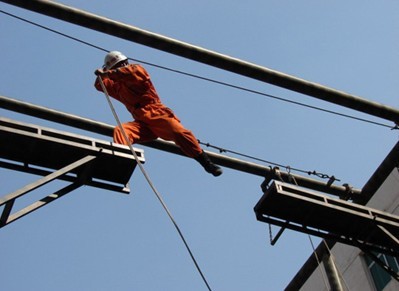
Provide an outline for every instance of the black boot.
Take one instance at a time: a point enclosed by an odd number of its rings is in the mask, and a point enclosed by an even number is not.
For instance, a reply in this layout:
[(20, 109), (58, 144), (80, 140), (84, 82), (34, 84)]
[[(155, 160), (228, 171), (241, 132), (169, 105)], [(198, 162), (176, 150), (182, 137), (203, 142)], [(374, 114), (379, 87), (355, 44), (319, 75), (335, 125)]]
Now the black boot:
[(198, 157), (194, 158), (203, 166), (206, 171), (216, 177), (221, 175), (223, 172), (221, 168), (213, 163), (212, 162), (207, 154), (203, 151), (202, 152)]

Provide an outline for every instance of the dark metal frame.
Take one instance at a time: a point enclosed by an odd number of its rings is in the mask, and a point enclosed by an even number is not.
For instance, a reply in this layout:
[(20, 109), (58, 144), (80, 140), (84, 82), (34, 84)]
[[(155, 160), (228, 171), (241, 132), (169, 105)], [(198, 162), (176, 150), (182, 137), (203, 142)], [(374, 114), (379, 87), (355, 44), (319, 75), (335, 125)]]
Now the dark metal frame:
[[(40, 179), (34, 182), (29, 184), (22, 188), (1, 198), (0, 199), (0, 206), (4, 206), (0, 220), (0, 228), (5, 226), (30, 213), (58, 199), (81, 186), (85, 184), (85, 177), (89, 168), (87, 166), (95, 160), (96, 156), (89, 155), (81, 159)], [(50, 182), (75, 169), (78, 169), (82, 167), (84, 168), (73, 183), (34, 203), (13, 214), (11, 214), (12, 209), (16, 200), (17, 199), (40, 187), (45, 185)]]
[[(334, 198), (329, 197), (304, 188), (278, 181), (274, 181), (266, 191), (254, 209), (258, 220), (264, 222), (282, 227), (276, 238), (270, 238), (274, 245), (284, 229), (289, 229), (354, 246), (369, 251), (375, 251), (388, 254), (394, 256), (399, 256), (399, 241), (397, 237), (399, 233), (399, 217), (394, 215), (370, 208)], [(294, 209), (296, 206), (303, 209)]]
[[(86, 185), (127, 194), (130, 193), (129, 180), (137, 163), (129, 149), (124, 146), (61, 131), (0, 117), (0, 139), (8, 142), (0, 142), (0, 167), (43, 176), (42, 178), (0, 198), (0, 207), (3, 207), (0, 219), (0, 228), (5, 226), (38, 209), (60, 198), (83, 185)], [(13, 212), (16, 200), (57, 179), (70, 182), (70, 184), (18, 211)], [(144, 163), (144, 155), (142, 150), (135, 149), (139, 161)]]

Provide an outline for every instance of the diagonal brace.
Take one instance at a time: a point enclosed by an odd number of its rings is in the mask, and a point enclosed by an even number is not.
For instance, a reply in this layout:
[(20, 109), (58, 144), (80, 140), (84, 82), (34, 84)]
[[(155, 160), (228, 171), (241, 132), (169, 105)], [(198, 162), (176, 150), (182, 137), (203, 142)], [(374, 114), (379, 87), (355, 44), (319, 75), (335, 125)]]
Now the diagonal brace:
[[(273, 247), (275, 245), (280, 237), (283, 233), (286, 228), (285, 226), (281, 227), (280, 229), (274, 238), (270, 237), (271, 239), (270, 243)], [(288, 224), (286, 221), (286, 225)], [(270, 223), (269, 226), (270, 228)]]
[[(68, 173), (75, 169), (92, 161), (97, 157), (95, 156), (89, 155), (85, 157), (46, 176), (14, 192), (4, 196), (0, 198), (0, 206), (5, 205), (0, 220), (0, 227), (8, 223), (10, 214), (14, 203), (16, 199), (44, 185), (58, 178), (59, 177)], [(79, 187), (82, 183), (78, 183)], [(29, 211), (28, 213), (34, 210)], [(37, 209), (38, 207), (34, 208)]]
[(8, 202), (26, 194), (48, 183), (69, 172), (91, 161), (97, 157), (89, 155), (73, 163), (42, 178), (33, 183), (29, 184), (22, 188), (1, 198), (0, 199), (0, 206)]
[(399, 248), (399, 242), (398, 238), (397, 238), (388, 230), (384, 227), (380, 225), (377, 225), (378, 228), (384, 232), (391, 241), (393, 241)]
[(393, 278), (397, 281), (399, 282), (399, 274), (388, 265), (384, 262), (376, 255), (371, 251), (369, 251), (369, 249), (359, 246), (359, 248), (377, 264), (384, 270)]
[(9, 216), (4, 222), (2, 220), (0, 223), (0, 228), (9, 224), (36, 210), (62, 197), (67, 194), (83, 185), (83, 184), (79, 182), (75, 182), (57, 191), (28, 206)]

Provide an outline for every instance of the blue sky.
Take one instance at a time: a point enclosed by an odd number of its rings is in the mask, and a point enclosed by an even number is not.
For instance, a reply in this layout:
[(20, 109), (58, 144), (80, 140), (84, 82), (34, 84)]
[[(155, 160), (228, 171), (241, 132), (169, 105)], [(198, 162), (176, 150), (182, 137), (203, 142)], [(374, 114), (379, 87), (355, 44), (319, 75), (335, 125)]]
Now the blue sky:
[[(62, 3), (166, 36), (394, 107), (398, 108), (399, 44), (399, 3), (395, 1), (112, 1), (66, 1)], [(131, 179), (132, 192), (129, 196), (88, 187), (84, 187), (0, 230), (2, 289), (10, 291), (19, 290), (207, 290), (178, 235), (140, 172), (136, 170)], [(301, 107), (174, 73), (150, 66), (146, 66), (162, 99), (201, 141), (291, 167), (333, 175), (345, 183), (361, 188), (398, 140), (398, 131)], [(145, 167), (183, 232), (200, 266), (213, 290), (283, 290), (311, 253), (312, 248), (307, 235), (286, 230), (275, 246), (270, 246), (267, 225), (256, 220), (253, 208), (262, 195), (260, 188), (262, 178), (228, 169), (218, 179), (206, 174), (195, 161), (140, 145), (145, 150), (146, 162)], [(103, 52), (17, 20), (0, 13), (2, 62), (0, 94), (9, 97), (111, 124), (116, 123), (103, 96), (93, 88), (94, 70), (103, 64)], [(119, 50), (132, 58), (214, 79), (311, 105), (388, 124), (392, 123), (231, 73), (5, 4), (0, 2), (0, 9), (78, 38), (109, 50)], [(39, 178), (0, 168), (1, 196), (6, 195)], [(108, 138), (0, 109), (0, 116), (104, 139)], [(62, 183), (58, 182), (33, 192), (22, 203), (37, 200), (58, 189)], [(122, 122), (132, 118), (122, 106), (114, 102)]]

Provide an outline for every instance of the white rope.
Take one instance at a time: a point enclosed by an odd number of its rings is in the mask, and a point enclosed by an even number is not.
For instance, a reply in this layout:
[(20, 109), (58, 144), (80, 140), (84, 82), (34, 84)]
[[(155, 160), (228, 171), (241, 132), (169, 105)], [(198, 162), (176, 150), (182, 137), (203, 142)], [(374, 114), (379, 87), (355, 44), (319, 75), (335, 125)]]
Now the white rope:
[[(321, 262), (319, 259), (312, 240), (311, 236), (308, 233), (308, 237), (312, 247), (316, 260), (318, 264), (318, 267), (322, 276), (325, 286), (327, 290), (329, 289), (328, 286), (326, 277), (321, 266)], [(341, 278), (345, 285), (347, 289), (348, 290), (349, 290), (348, 286), (342, 274), (337, 265), (334, 257), (326, 241), (324, 239), (323, 241), (326, 247), (328, 253), (332, 260), (332, 262), (335, 268), (339, 274), (340, 279)], [(298, 186), (298, 184), (293, 176), (292, 175), (292, 180), (294, 184)]]
[[(326, 290), (330, 290), (329, 289), (328, 281), (324, 272), (323, 271), (322, 265), (320, 260), (318, 256), (312, 239), (310, 235), (308, 233), (308, 236), (313, 252), (314, 255), (318, 265), (318, 268), (321, 274), (323, 282), (326, 288)], [(299, 186), (295, 178), (295, 177), (290, 174), (290, 168), (288, 165), (287, 170), (289, 177), (290, 182), (296, 185), (297, 186)]]
[(150, 178), (144, 167), (140, 161), (121, 123), (119, 118), (113, 105), (110, 97), (101, 77), (102, 76), (98, 76), (98, 79), (115, 119), (126, 143), (129, 147), (140, 169), (148, 183), (151, 188), (169, 217), (175, 227), (185, 246), (192, 260), (201, 276), (209, 291), (212, 291), (195, 258), (179, 227), (173, 217), (171, 213), (165, 203), (161, 195), (156, 188)]
[(318, 268), (321, 274), (324, 284), (326, 288), (326, 290), (329, 290), (329, 286), (327, 282), (328, 281), (325, 274), (323, 269), (322, 266), (321, 262), (318, 256), (311, 237), (308, 233), (308, 237), (313, 250), (314, 255), (318, 265)]

